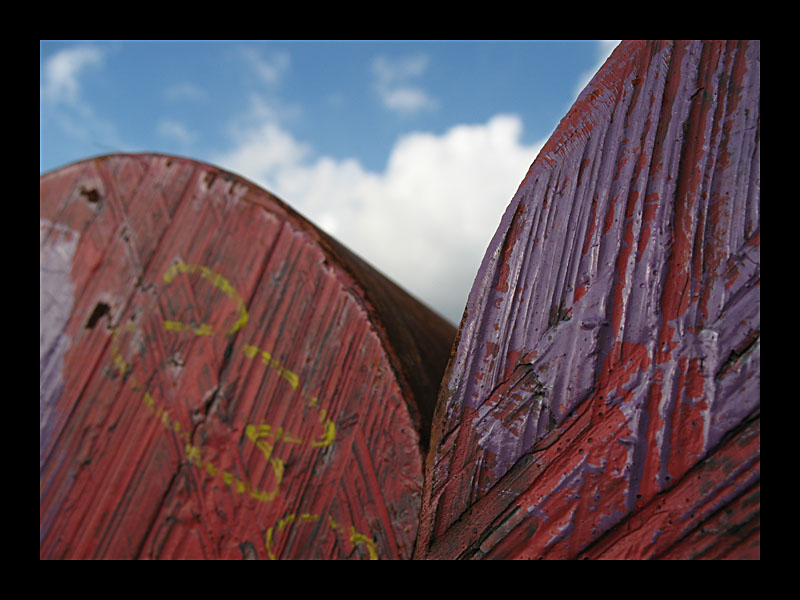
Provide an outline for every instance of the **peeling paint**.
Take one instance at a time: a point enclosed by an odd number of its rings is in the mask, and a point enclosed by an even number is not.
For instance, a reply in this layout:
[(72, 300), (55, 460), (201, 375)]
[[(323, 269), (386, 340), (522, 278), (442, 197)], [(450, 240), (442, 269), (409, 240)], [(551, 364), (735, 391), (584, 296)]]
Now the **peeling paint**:
[[(469, 555), (476, 542), (467, 533), (474, 519), (486, 524), (515, 506), (525, 507), (535, 533), (518, 537), (512, 532), (485, 556), (573, 558), (667, 493), (760, 410), (760, 42), (754, 41), (623, 41), (586, 88), (537, 157), (511, 201), (488, 248), (469, 296), (456, 348), (441, 389), (428, 464), (416, 558), (453, 558)], [(536, 391), (512, 393), (527, 373), (535, 375)], [(561, 486), (565, 476), (582, 492), (568, 495)], [(535, 424), (546, 410), (554, 419), (543, 429)], [(674, 539), (662, 523), (657, 540)], [(580, 465), (603, 465), (601, 472)]]

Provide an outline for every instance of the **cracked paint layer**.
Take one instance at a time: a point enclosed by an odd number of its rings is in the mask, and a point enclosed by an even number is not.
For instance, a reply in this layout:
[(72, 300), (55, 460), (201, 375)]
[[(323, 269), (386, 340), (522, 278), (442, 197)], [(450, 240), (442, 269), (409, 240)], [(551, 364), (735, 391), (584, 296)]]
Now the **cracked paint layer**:
[[(573, 558), (584, 555), (650, 507), (658, 505), (734, 439), (758, 437), (760, 408), (760, 43), (756, 41), (627, 41), (619, 45), (583, 92), (534, 161), (504, 215), (477, 274), (459, 330), (458, 342), (443, 382), (433, 426), (416, 558)], [(714, 506), (747, 509), (750, 536), (725, 554), (752, 557), (758, 546), (758, 503), (737, 500), (758, 484), (759, 444), (746, 443), (737, 458), (750, 469), (742, 485), (729, 486)], [(669, 523), (660, 522), (639, 539), (614, 538), (626, 557), (668, 555), (680, 541)], [(703, 493), (696, 490), (667, 507), (698, 528), (700, 522), (685, 507), (703, 504)], [(508, 529), (509, 514), (524, 515)]]

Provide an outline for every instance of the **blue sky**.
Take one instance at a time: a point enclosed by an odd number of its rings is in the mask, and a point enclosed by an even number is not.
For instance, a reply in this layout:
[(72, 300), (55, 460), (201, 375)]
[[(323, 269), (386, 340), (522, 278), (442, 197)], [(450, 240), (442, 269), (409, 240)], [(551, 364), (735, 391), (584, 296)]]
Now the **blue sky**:
[(231, 170), (268, 189), (457, 325), (483, 254), (506, 207), (537, 153), (588, 81), (616, 45), (618, 41), (352, 41), (82, 42), (40, 41), (40, 174), (95, 155), (117, 152), (158, 152), (190, 157)]

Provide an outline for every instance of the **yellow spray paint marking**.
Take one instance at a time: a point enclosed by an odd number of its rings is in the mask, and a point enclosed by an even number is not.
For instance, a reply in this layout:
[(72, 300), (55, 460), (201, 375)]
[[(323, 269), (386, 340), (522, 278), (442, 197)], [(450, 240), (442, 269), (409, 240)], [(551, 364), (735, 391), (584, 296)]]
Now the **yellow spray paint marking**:
[[(220, 475), (224, 483), (238, 493), (246, 493), (251, 497), (262, 502), (271, 502), (276, 498), (279, 492), (284, 470), (284, 464), (281, 459), (273, 457), (269, 458), (276, 480), (274, 489), (268, 492), (255, 490), (248, 480), (243, 480), (233, 474), (220, 469), (210, 461), (203, 461), (201, 448), (190, 443), (189, 434), (181, 425), (179, 421), (171, 417), (168, 410), (161, 407), (149, 392), (145, 391), (142, 398), (142, 402), (161, 425), (173, 432), (186, 443), (183, 450), (186, 461), (199, 469), (204, 470), (212, 477)], [(112, 363), (123, 377), (133, 365), (122, 360), (116, 341), (117, 331), (112, 334), (113, 345), (111, 350), (115, 353)], [(129, 382), (134, 391), (140, 390), (133, 375)]]
[[(253, 360), (259, 355), (264, 365), (275, 370), (290, 383), (293, 389), (297, 389), (301, 385), (297, 374), (285, 368), (271, 353), (250, 344), (245, 344), (241, 349), (246, 358)], [(307, 394), (301, 394), (302, 398), (307, 401), (307, 406), (321, 411), (319, 421), (323, 426), (323, 433), (319, 438), (308, 442), (312, 447), (323, 447), (331, 445), (335, 441), (336, 429), (334, 421), (327, 417), (327, 411), (319, 406), (318, 399)], [(249, 438), (267, 454), (267, 449), (259, 445), (258, 438), (273, 436), (273, 431), (270, 425), (263, 423), (257, 427), (251, 424), (247, 426), (246, 432)], [(300, 439), (292, 436), (284, 435), (283, 441), (294, 443), (303, 443)], [(275, 443), (281, 440), (281, 434), (275, 433)], [(278, 432), (282, 432), (282, 428), (278, 428)], [(269, 446), (270, 453), (273, 446)]]
[[(156, 419), (168, 430), (173, 432), (185, 442), (184, 453), (187, 462), (215, 477), (220, 476), (225, 484), (238, 493), (246, 493), (251, 497), (261, 502), (272, 502), (279, 494), (285, 468), (284, 460), (272, 455), (275, 444), (280, 441), (287, 443), (302, 444), (309, 443), (314, 447), (332, 444), (335, 434), (335, 426), (329, 418), (325, 423), (325, 431), (320, 440), (307, 442), (280, 427), (274, 428), (270, 425), (263, 423), (257, 427), (251, 424), (246, 425), (245, 433), (263, 453), (272, 468), (275, 480), (274, 489), (267, 491), (254, 489), (249, 481), (240, 479), (232, 473), (222, 470), (211, 462), (202, 460), (200, 448), (191, 444), (189, 432), (163, 408), (159, 404), (149, 391), (145, 390), (142, 396), (142, 402)], [(112, 334), (112, 365), (123, 376), (131, 373), (134, 365), (122, 358), (118, 341), (119, 329), (115, 329)], [(142, 391), (136, 376), (132, 375), (128, 383), (134, 391)], [(255, 358), (257, 348), (245, 345), (245, 354)], [(123, 329), (131, 332), (136, 330), (131, 322)], [(278, 363), (269, 357), (271, 367)], [(327, 414), (323, 408), (320, 423)], [(173, 330), (180, 330), (177, 323)]]
[[(267, 530), (265, 537), (265, 546), (269, 559), (276, 560), (277, 558), (273, 550), (273, 546), (276, 526), (278, 534), (288, 528), (298, 517), (296, 513), (290, 513), (282, 518), (274, 525)], [(359, 532), (358, 533), (352, 525), (349, 528), (350, 534), (348, 538), (355, 549), (358, 546), (365, 546), (369, 555), (369, 560), (378, 560), (378, 552), (376, 542), (371, 538)], [(321, 518), (319, 514), (302, 513), (299, 517), (298, 525), (306, 524), (316, 522)], [(335, 532), (344, 532), (345, 528), (336, 523), (330, 514), (328, 514), (328, 524), (331, 530)]]
[(353, 526), (350, 527), (351, 533), (350, 540), (354, 547), (358, 545), (366, 545), (371, 560), (377, 560), (378, 558), (375, 542), (370, 538), (363, 534), (356, 532)]
[(330, 419), (326, 419), (324, 425), (324, 432), (319, 439), (311, 442), (311, 447), (323, 447), (331, 445), (333, 443), (336, 433), (335, 423)]
[(279, 375), (289, 382), (293, 389), (297, 389), (299, 385), (299, 378), (297, 374), (284, 367), (277, 359), (273, 358), (271, 354), (252, 345), (244, 344), (242, 351), (247, 358), (252, 359), (259, 355), (261, 356), (261, 361), (264, 365), (277, 371)]
[(234, 302), (239, 318), (227, 332), (216, 332), (208, 325), (204, 323), (197, 325), (189, 325), (178, 321), (164, 320), (164, 328), (168, 331), (189, 331), (198, 336), (210, 336), (218, 333), (233, 334), (244, 326), (248, 321), (248, 313), (243, 299), (227, 279), (203, 265), (195, 264), (190, 265), (182, 261), (177, 261), (170, 266), (164, 274), (163, 279), (166, 284), (170, 284), (179, 273), (190, 274), (199, 273), (202, 278), (207, 280), (215, 287), (220, 290), (230, 299)]
[[(271, 425), (262, 422), (259, 426), (248, 424), (245, 429), (245, 434), (264, 454), (267, 460), (271, 459), (274, 447), (280, 440), (286, 443), (301, 444), (305, 444), (305, 441), (284, 430), (282, 426), (275, 428)], [(311, 442), (312, 447), (316, 447), (315, 442)]]
[[(319, 423), (323, 425), (323, 432), (317, 439), (304, 440), (279, 427), (275, 428), (265, 422), (259, 425), (247, 424), (245, 428), (246, 435), (261, 451), (272, 468), (275, 480), (274, 489), (268, 492), (255, 490), (249, 481), (240, 479), (234, 474), (221, 469), (210, 461), (203, 459), (201, 449), (190, 442), (190, 433), (159, 404), (149, 391), (143, 390), (142, 402), (161, 425), (184, 441), (183, 451), (187, 462), (204, 471), (212, 477), (220, 477), (225, 484), (238, 493), (246, 493), (256, 500), (263, 502), (272, 502), (279, 493), (285, 467), (283, 460), (272, 455), (276, 443), (308, 444), (314, 448), (329, 446), (335, 441), (336, 427), (334, 421), (328, 417), (326, 409), (321, 408), (318, 398), (301, 392), (301, 396), (306, 402), (308, 407), (320, 411)], [(177, 320), (163, 320), (163, 327), (167, 332), (190, 332), (198, 336), (211, 336), (219, 333), (232, 334), (246, 325), (249, 318), (243, 299), (227, 279), (205, 266), (177, 261), (168, 268), (162, 277), (165, 283), (170, 285), (179, 274), (199, 274), (234, 302), (239, 315), (233, 327), (226, 332), (215, 331), (208, 324), (191, 325)], [(119, 337), (120, 332), (135, 332), (136, 328), (133, 322), (128, 322), (123, 326), (112, 331), (111, 359), (113, 367), (124, 377), (131, 374), (129, 383), (133, 391), (139, 392), (143, 389), (133, 372), (133, 363), (125, 361), (120, 350)], [(287, 381), (293, 390), (300, 388), (300, 379), (298, 375), (281, 364), (272, 354), (253, 345), (245, 344), (242, 351), (249, 360), (258, 357), (266, 367), (274, 370)], [(372, 558), (374, 548), (366, 542), (369, 538), (351, 536), (351, 542), (355, 545), (366, 544)], [(318, 515), (303, 514), (300, 518), (305, 522), (318, 519)], [(331, 519), (329, 524), (336, 531), (336, 525)], [(286, 521), (280, 528), (286, 527), (292, 521)], [(269, 536), (273, 533), (270, 527)]]

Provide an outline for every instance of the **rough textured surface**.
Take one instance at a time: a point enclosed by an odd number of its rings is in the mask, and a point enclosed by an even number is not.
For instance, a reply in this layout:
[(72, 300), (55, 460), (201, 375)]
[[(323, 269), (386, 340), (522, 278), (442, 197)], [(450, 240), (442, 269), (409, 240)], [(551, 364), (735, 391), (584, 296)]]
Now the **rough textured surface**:
[(758, 41), (622, 42), (586, 88), (530, 168), (491, 242), (471, 292), (434, 416), (416, 558), (759, 557), (760, 407), (760, 45)]
[(40, 558), (410, 558), (416, 534), (422, 483), (422, 466), (433, 406), (456, 330), (271, 195), (240, 178), (208, 165), (168, 156), (116, 154), (75, 164), (40, 177)]

